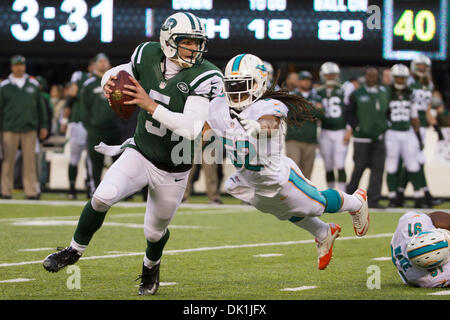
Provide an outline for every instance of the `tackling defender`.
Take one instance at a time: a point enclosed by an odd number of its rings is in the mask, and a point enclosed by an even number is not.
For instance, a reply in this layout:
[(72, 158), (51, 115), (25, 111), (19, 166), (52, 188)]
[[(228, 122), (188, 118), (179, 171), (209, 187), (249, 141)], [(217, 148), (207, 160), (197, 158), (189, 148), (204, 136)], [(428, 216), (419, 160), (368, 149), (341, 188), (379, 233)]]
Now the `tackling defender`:
[(408, 285), (419, 287), (433, 288), (436, 287), (450, 287), (450, 243), (450, 214), (443, 212), (436, 211), (428, 214), (411, 211), (404, 214), (399, 220), (398, 225), (391, 241), (391, 250), (392, 260), (403, 282)]
[(174, 147), (179, 144), (180, 136), (191, 141), (200, 134), (204, 123), (207, 119), (210, 100), (221, 92), (223, 84), (223, 75), (217, 67), (203, 59), (207, 38), (204, 26), (198, 17), (190, 13), (178, 12), (168, 17), (161, 28), (160, 43), (148, 42), (140, 44), (135, 50), (128, 64), (117, 66), (103, 75), (102, 84), (105, 96), (109, 98), (114, 84), (112, 80), (121, 69), (131, 73), (134, 86), (128, 86), (124, 93), (133, 97), (129, 104), (136, 104), (141, 108), (134, 137), (127, 140), (122, 147), (118, 146), (110, 155), (122, 153), (107, 172), (91, 199), (84, 207), (70, 245), (63, 250), (50, 255), (43, 261), (44, 268), (51, 272), (55, 272), (70, 264), (76, 263), (87, 247), (93, 235), (101, 226), (107, 212), (111, 206), (148, 185), (149, 189), (144, 224), (144, 232), (147, 242), (147, 246), (143, 260), (141, 282), (138, 291), (140, 295), (155, 294), (159, 287), (160, 265), (163, 249), (170, 236), (168, 226), (182, 200), (192, 163), (174, 164), (171, 154)]
[(212, 100), (206, 129), (211, 128), (224, 146), (236, 169), (235, 173), (225, 183), (226, 190), (233, 196), (252, 205), (260, 211), (273, 214), (281, 220), (287, 220), (315, 235), (318, 251), (318, 269), (325, 269), (330, 261), (334, 242), (339, 235), (341, 229), (339, 225), (333, 223), (327, 224), (317, 218), (326, 212), (330, 213), (346, 211), (350, 212), (355, 232), (359, 236), (365, 235), (369, 226), (369, 215), (365, 190), (359, 189), (352, 195), (331, 189), (320, 191), (304, 176), (293, 160), (282, 155), (284, 141), (283, 128), (287, 123), (300, 125), (297, 120), (314, 120), (313, 108), (304, 98), (297, 95), (291, 95), (286, 92), (267, 90), (267, 73), (262, 60), (251, 54), (240, 54), (231, 59), (226, 66), (224, 80), (224, 94)]

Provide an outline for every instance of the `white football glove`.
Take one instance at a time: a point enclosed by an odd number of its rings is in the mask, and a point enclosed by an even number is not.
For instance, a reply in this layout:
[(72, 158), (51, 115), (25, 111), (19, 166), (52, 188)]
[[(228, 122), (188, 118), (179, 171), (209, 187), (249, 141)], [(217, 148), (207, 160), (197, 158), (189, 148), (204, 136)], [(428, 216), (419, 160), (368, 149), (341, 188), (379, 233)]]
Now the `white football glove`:
[(239, 122), (247, 133), (249, 135), (255, 137), (257, 137), (261, 130), (261, 127), (258, 121), (246, 119), (236, 112), (236, 111), (232, 109), (231, 108), (230, 113), (237, 117)]
[(439, 228), (435, 229), (440, 232), (444, 235), (445, 240), (450, 244), (450, 231), (446, 229)]
[(255, 137), (257, 137), (261, 130), (261, 127), (258, 121), (253, 120), (241, 119), (241, 121), (240, 121), (242, 125), (246, 131), (248, 135)]

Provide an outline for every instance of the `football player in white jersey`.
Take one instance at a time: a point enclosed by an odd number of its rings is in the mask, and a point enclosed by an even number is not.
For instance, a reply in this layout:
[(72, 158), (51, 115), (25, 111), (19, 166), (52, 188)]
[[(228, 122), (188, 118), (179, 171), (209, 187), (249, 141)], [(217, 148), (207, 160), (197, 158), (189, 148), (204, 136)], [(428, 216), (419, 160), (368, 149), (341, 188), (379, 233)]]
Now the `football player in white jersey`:
[(392, 260), (396, 268), (403, 283), (411, 286), (431, 288), (440, 287), (450, 287), (450, 263), (448, 263), (450, 256), (450, 214), (438, 211), (429, 213), (429, 214), (411, 211), (404, 214), (399, 220), (398, 225), (391, 241), (391, 250)]
[[(326, 173), (326, 180), (329, 188), (334, 188), (335, 186), (340, 190), (346, 190), (346, 182), (345, 161), (352, 132), (351, 127), (346, 122), (344, 118), (344, 92), (340, 83), (340, 68), (335, 62), (326, 62), (321, 66), (320, 75), (322, 86), (316, 91), (321, 103), (324, 107), (325, 113), (321, 120), (321, 131), (319, 141), (320, 152), (324, 161)], [(337, 177), (334, 175), (337, 170)]]
[(225, 182), (226, 191), (233, 196), (252, 205), (260, 211), (273, 214), (280, 220), (287, 220), (315, 235), (318, 251), (318, 268), (322, 270), (326, 268), (331, 259), (333, 245), (341, 230), (339, 225), (333, 223), (327, 224), (318, 218), (325, 212), (331, 213), (349, 211), (352, 218), (355, 233), (359, 236), (365, 235), (369, 225), (369, 216), (366, 191), (360, 188), (352, 195), (332, 189), (320, 191), (304, 176), (294, 161), (282, 154), (284, 141), (283, 128), (288, 123), (300, 124), (295, 120), (302, 119), (313, 120), (315, 109), (301, 96), (291, 95), (284, 91), (272, 91), (273, 87), (267, 90), (267, 72), (262, 60), (251, 54), (239, 54), (231, 59), (225, 68), (224, 83), (224, 94), (211, 101), (206, 129), (211, 128), (218, 140), (222, 142), (237, 171)]

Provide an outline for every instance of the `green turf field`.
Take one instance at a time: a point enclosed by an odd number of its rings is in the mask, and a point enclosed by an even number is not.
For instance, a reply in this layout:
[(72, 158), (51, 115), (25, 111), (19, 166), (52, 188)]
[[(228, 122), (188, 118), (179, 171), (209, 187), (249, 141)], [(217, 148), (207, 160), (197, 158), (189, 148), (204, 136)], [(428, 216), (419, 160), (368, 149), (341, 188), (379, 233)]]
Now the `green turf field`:
[[(401, 212), (372, 212), (370, 230), (364, 239), (355, 237), (349, 215), (345, 213), (323, 215), (323, 221), (339, 223), (342, 228), (341, 237), (335, 242), (333, 259), (327, 269), (318, 271), (315, 243), (309, 234), (288, 222), (283, 222), (270, 215), (261, 213), (248, 206), (197, 207), (185, 205), (179, 210), (171, 224), (171, 237), (166, 247), (161, 266), (161, 286), (156, 296), (142, 297), (137, 294), (137, 278), (141, 271), (143, 255), (146, 245), (142, 226), (145, 208), (138, 200), (124, 204), (132, 207), (114, 206), (107, 215), (104, 225), (95, 235), (89, 247), (75, 269), (64, 269), (54, 275), (43, 270), (41, 261), (58, 246), (67, 246), (71, 239), (82, 205), (57, 205), (45, 201), (29, 204), (13, 204), (3, 200), (0, 205), (0, 299), (94, 299), (211, 300), (232, 300), (361, 299), (450, 299), (450, 295), (431, 295), (450, 290), (413, 288), (403, 285), (391, 261), (389, 244)], [(375, 284), (373, 269), (379, 271), (379, 288), (368, 289)], [(204, 198), (199, 198), (190, 202), (203, 202)], [(237, 203), (232, 199), (227, 199), (225, 203)]]

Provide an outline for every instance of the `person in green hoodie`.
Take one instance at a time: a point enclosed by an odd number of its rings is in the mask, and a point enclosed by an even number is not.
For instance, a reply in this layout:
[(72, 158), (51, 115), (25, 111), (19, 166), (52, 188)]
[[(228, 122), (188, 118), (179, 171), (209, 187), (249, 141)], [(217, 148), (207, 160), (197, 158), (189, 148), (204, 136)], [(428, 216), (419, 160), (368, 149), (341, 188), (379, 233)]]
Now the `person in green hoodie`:
[(36, 142), (38, 137), (42, 140), (46, 138), (48, 134), (47, 124), (48, 125), (47, 113), (43, 96), (39, 83), (36, 79), (30, 77), (26, 72), (26, 58), (20, 55), (16, 55), (11, 58), (11, 73), (8, 78), (0, 84), (0, 128), (3, 156), (1, 179), (1, 190), (2, 198), (6, 199), (10, 199), (12, 195), (14, 176), (13, 176), (17, 150), (20, 144), (23, 155), (23, 181), (24, 191), (27, 199), (38, 199), (36, 157), (35, 150)]
[(381, 208), (379, 201), (381, 197), (381, 191), (386, 153), (384, 138), (385, 133), (388, 127), (389, 93), (384, 86), (379, 85), (379, 77), (378, 70), (372, 66), (365, 69), (365, 84), (353, 91), (349, 98), (349, 102), (344, 113), (344, 117), (346, 121), (352, 128), (354, 152), (353, 158), (354, 162), (354, 167), (351, 178), (347, 186), (347, 193), (352, 194), (358, 187), (362, 175), (367, 167), (371, 170), (368, 189), (368, 199), (369, 207), (374, 208)]
[(88, 169), (93, 180), (95, 188), (100, 184), (104, 163), (104, 155), (95, 151), (94, 146), (102, 142), (112, 145), (117, 145), (122, 143), (121, 138), (121, 133), (120, 129), (117, 125), (117, 116), (109, 104), (103, 93), (101, 85), (101, 80), (105, 72), (110, 69), (110, 65), (108, 57), (104, 53), (99, 53), (95, 58), (95, 68), (94, 75), (89, 78), (83, 83), (81, 97), (82, 110), (84, 111), (81, 116), (84, 127), (87, 129), (87, 149), (89, 161)]

